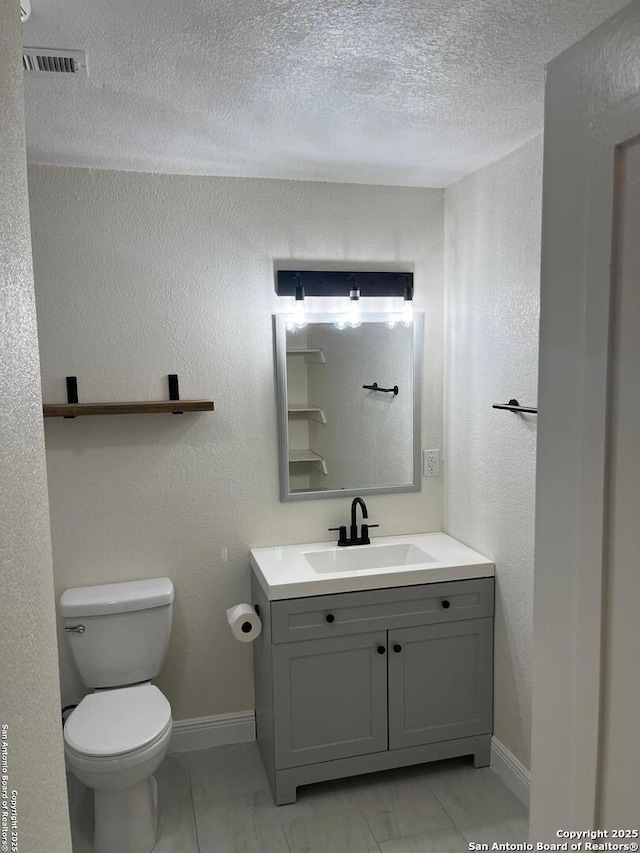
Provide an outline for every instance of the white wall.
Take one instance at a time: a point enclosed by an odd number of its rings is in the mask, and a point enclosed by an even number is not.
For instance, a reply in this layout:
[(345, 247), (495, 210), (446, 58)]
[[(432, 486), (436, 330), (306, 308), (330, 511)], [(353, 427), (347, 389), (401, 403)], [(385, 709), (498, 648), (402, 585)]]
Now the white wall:
[[(36, 287), (45, 401), (65, 401), (65, 374), (77, 374), (82, 401), (164, 398), (164, 374), (178, 372), (183, 397), (213, 396), (217, 411), (203, 415), (106, 417), (48, 421), (46, 431), (56, 592), (70, 586), (166, 575), (174, 579), (177, 594), (172, 642), (160, 687), (166, 691), (177, 719), (254, 708), (250, 647), (233, 642), (224, 619), (225, 608), (249, 595), (248, 547), (329, 539), (328, 527), (347, 522), (349, 501), (342, 499), (279, 504), (276, 415), (271, 315), (275, 308), (273, 260), (294, 259), (318, 262), (412, 264), (415, 271), (416, 309), (426, 311), (423, 437), (426, 446), (442, 445), (443, 192), (434, 190), (259, 180), (206, 178), (36, 167), (29, 172)], [(371, 498), (370, 517), (381, 524), (380, 535), (442, 529), (441, 481), (423, 480), (423, 492)], [(64, 700), (77, 699), (82, 690), (64, 651), (61, 658)]]
[(446, 464), (445, 531), (494, 560), (497, 573), (495, 650), (495, 734), (528, 768), (530, 764), (531, 712), (531, 664), (536, 418), (492, 409), (491, 405), (515, 397), (523, 404), (536, 405), (542, 172), (542, 141), (541, 136), (504, 159), (469, 176), (445, 191), (447, 322), (445, 421), (446, 437)]
[(55, 628), (51, 552), (30, 238), (26, 175), (20, 26), (18, 6), (13, 0), (0, 0), (0, 235), (0, 570), (0, 723), (9, 727), (2, 744), (8, 746), (8, 792), (17, 790), (18, 844), (22, 853), (38, 853), (43, 850), (60, 853), (71, 850), (66, 799)]

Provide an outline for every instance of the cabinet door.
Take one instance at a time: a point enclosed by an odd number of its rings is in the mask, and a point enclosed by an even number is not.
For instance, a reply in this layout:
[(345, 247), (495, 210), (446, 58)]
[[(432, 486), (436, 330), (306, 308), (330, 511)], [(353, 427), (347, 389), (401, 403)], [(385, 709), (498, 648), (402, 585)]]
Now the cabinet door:
[(493, 620), (489, 618), (393, 630), (389, 632), (389, 748), (394, 749), (487, 733), (492, 731), (492, 694)]
[(380, 631), (359, 635), (281, 644), (273, 647), (274, 715), (276, 769), (280, 769), (387, 750), (387, 633)]

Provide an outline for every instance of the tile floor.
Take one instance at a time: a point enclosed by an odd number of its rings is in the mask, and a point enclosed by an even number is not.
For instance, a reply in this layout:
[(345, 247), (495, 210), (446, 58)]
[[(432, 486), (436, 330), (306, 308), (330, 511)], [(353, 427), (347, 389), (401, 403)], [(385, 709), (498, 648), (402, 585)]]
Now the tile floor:
[[(280, 807), (274, 806), (255, 742), (168, 756), (157, 773), (160, 815), (159, 838), (153, 853), (463, 853), (469, 850), (469, 842), (522, 842), (527, 840), (528, 817), (526, 810), (489, 768), (475, 770), (469, 759), (458, 759), (298, 788), (298, 803)], [(92, 853), (91, 792), (69, 775), (69, 793), (74, 853)]]

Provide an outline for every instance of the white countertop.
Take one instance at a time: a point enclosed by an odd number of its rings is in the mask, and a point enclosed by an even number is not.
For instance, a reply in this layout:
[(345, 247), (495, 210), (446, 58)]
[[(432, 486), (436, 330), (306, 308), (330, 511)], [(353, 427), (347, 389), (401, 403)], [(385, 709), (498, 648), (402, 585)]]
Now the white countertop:
[[(387, 537), (375, 537), (368, 546), (338, 547), (335, 542), (256, 548), (250, 550), (250, 563), (268, 599), (273, 600), (449, 581), (494, 576), (494, 564), (488, 559), (444, 533), (429, 533)], [(360, 552), (391, 545), (398, 546), (413, 546), (426, 554), (429, 560), (415, 562), (415, 550), (412, 565), (405, 564), (343, 571), (315, 570), (305, 556), (325, 552), (327, 561), (342, 558), (339, 552), (352, 551)], [(359, 554), (360, 559), (366, 560), (367, 554)]]

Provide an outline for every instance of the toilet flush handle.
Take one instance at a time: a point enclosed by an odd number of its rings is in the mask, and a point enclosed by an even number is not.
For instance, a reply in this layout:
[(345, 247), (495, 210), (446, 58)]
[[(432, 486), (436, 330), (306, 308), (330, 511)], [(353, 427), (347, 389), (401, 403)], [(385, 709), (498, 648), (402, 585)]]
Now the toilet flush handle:
[(74, 626), (65, 626), (65, 631), (70, 632), (80, 633), (84, 633), (85, 629), (85, 625), (78, 625)]

